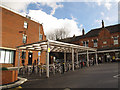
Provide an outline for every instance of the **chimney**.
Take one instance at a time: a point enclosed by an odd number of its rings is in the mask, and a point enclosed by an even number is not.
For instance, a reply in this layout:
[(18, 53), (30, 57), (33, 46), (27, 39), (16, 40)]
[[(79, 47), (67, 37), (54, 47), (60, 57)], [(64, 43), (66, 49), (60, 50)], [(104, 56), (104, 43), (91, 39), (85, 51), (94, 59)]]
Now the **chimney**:
[(104, 21), (102, 19), (102, 28), (104, 28)]
[(85, 31), (83, 27), (82, 34), (83, 36), (85, 33)]
[(75, 34), (72, 36), (75, 37)]

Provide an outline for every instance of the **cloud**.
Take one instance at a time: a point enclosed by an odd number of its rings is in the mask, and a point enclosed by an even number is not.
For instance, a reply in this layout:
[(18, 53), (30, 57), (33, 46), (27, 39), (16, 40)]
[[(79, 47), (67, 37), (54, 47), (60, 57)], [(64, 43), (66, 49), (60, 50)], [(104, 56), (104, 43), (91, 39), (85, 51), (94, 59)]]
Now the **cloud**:
[(111, 5), (108, 1), (106, 4), (105, 2), (105, 6), (109, 11), (111, 7)]
[(54, 15), (57, 8), (62, 8), (64, 6), (59, 2), (62, 2), (62, 0), (56, 0), (58, 1), (54, 0), (48, 1), (49, 0), (44, 0), (44, 2), (39, 1), (42, 5), (46, 5), (52, 8), (51, 14), (49, 15)]
[(47, 6), (52, 8), (51, 15), (54, 15), (56, 10), (56, 9), (61, 8), (64, 6), (59, 2), (62, 2), (62, 0), (56, 0), (58, 1), (54, 0), (49, 0), (51, 1), (45, 0), (18, 0), (20, 1), (16, 0), (2, 0), (1, 3), (3, 5), (8, 7), (17, 11), (21, 11), (26, 12), (27, 8), (27, 6), (31, 3), (35, 3), (39, 8), (40, 4), (43, 5), (47, 5)]
[(99, 6), (104, 5), (102, 6), (106, 7), (107, 10), (110, 10), (112, 6), (112, 2), (118, 2), (118, 0), (96, 0), (96, 2), (98, 5)]
[(48, 0), (50, 1), (46, 0), (18, 0), (20, 1), (16, 0), (3, 0), (0, 4), (2, 4), (2, 5), (12, 9), (19, 12), (22, 11), (24, 11), (21, 13), (25, 14), (27, 12), (27, 8), (29, 4), (33, 3), (37, 5), (39, 8), (41, 4), (42, 5), (44, 6), (46, 5), (52, 8), (50, 15), (49, 15), (42, 11), (42, 9), (38, 10), (29, 10), (28, 15), (30, 16), (41, 23), (43, 23), (43, 25), (45, 33), (46, 34), (57, 29), (62, 28), (66, 28), (66, 31), (67, 29), (70, 33), (70, 36), (73, 36), (74, 34), (76, 35), (80, 35), (81, 33), (79, 27), (77, 25), (76, 18), (72, 17), (72, 19), (58, 19), (52, 16), (53, 15), (55, 14), (56, 9), (64, 7), (63, 6), (60, 2), (64, 1), (62, 0)]
[(39, 20), (40, 23), (43, 23), (43, 26), (45, 34), (50, 34), (48, 33), (53, 32), (57, 29), (65, 28), (67, 30), (69, 30), (67, 31), (71, 34), (69, 35), (72, 36), (75, 34), (76, 35), (81, 35), (80, 29), (78, 28), (77, 23), (78, 22), (73, 21), (75, 20), (64, 18), (66, 19), (56, 19), (58, 18), (51, 16), (53, 15), (49, 15), (44, 12), (40, 10), (30, 10), (29, 12), (29, 16), (33, 17), (38, 20)]
[(27, 0), (23, 2), (22, 1), (22, 0), (19, 1), (15, 0), (2, 0), (0, 3), (1, 4), (4, 6), (5, 6), (12, 9), (16, 11), (21, 11), (21, 10), (25, 12), (27, 8), (27, 7), (31, 2), (32, 4), (32, 0)]

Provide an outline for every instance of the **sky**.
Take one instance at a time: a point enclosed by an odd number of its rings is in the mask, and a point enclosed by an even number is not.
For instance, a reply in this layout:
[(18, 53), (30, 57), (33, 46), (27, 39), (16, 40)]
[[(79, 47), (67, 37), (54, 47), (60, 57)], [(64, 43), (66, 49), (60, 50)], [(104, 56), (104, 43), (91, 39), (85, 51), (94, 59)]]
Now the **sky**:
[(74, 35), (78, 36), (82, 34), (82, 30), (84, 27), (85, 33), (86, 33), (92, 29), (99, 28), (101, 28), (101, 23), (103, 19), (106, 27), (107, 26), (118, 24), (118, 12), (119, 12), (118, 8), (118, 4), (119, 0), (18, 0), (0, 0), (0, 4), (1, 4), (18, 12), (24, 14), (26, 14), (32, 18), (33, 18), (38, 21), (39, 21), (39, 23), (43, 24), (43, 26), (45, 34), (50, 34), (48, 33), (53, 32), (57, 29), (65, 28), (69, 33), (70, 35), (68, 36), (72, 37)]

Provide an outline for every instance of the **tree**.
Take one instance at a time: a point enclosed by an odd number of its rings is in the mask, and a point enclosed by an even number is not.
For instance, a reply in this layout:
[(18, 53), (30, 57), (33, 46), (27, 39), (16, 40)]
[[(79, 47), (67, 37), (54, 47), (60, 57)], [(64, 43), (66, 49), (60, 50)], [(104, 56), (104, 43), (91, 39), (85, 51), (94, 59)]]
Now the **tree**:
[(65, 28), (62, 28), (54, 30), (54, 32), (50, 32), (47, 36), (48, 39), (55, 40), (63, 39), (68, 37), (69, 35), (69, 34), (68, 30), (64, 27)]

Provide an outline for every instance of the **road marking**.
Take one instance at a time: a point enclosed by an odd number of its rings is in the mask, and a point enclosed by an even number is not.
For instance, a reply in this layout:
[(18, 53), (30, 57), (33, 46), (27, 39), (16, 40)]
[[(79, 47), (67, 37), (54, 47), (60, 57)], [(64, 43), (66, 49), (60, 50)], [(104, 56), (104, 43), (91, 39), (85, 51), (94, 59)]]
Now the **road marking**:
[(112, 77), (117, 78), (120, 76), (120, 74), (116, 75)]

